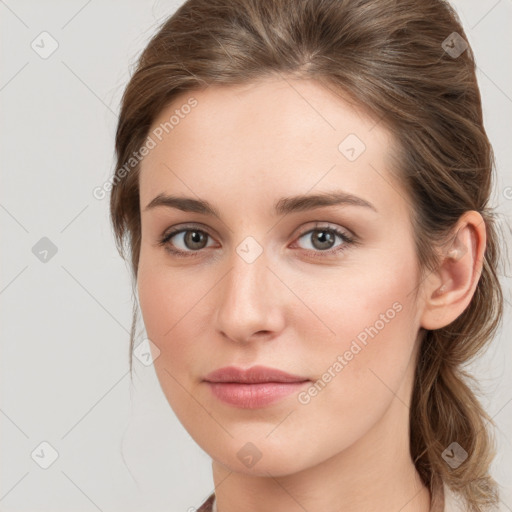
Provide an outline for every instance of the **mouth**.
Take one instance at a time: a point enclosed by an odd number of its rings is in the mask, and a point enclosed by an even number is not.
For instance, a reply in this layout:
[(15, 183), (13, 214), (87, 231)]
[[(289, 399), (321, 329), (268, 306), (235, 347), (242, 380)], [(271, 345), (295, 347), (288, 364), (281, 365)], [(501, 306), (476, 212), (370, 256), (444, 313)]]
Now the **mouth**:
[(208, 374), (204, 380), (215, 397), (225, 403), (240, 408), (259, 408), (271, 404), (297, 392), (311, 381), (306, 377), (291, 374), (278, 369), (261, 366), (254, 366), (246, 370), (231, 366), (218, 369)]
[(203, 379), (208, 382), (219, 383), (235, 383), (254, 384), (271, 382), (276, 383), (290, 383), (303, 382), (309, 380), (307, 377), (296, 375), (274, 368), (258, 365), (247, 369), (238, 368), (233, 366), (229, 366), (217, 369), (209, 374)]

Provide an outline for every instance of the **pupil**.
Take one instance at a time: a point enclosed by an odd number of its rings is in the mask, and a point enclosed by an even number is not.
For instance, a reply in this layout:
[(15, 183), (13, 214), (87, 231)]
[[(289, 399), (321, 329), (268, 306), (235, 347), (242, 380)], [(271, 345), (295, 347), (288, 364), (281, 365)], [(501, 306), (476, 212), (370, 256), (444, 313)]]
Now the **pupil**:
[[(201, 232), (195, 231), (190, 231), (187, 236), (187, 241), (191, 243), (189, 244), (192, 245), (192, 248), (199, 248), (197, 247), (194, 247), (194, 244), (200, 244), (201, 246), (201, 239), (203, 238), (203, 234)], [(203, 247), (199, 247), (200, 248), (202, 248)]]
[[(320, 242), (321, 245), (326, 243), (326, 241), (328, 246), (330, 241), (331, 243), (332, 241), (332, 234), (328, 231), (319, 231), (317, 237)], [(325, 246), (319, 247), (322, 249), (330, 248)]]

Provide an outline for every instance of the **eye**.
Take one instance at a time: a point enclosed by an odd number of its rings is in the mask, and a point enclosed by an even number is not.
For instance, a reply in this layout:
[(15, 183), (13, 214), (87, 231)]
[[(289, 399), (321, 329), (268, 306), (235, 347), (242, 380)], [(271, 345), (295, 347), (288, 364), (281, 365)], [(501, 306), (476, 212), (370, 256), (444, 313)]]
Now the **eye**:
[(166, 250), (175, 255), (182, 256), (195, 256), (196, 254), (207, 246), (206, 244), (210, 235), (204, 230), (193, 227), (187, 227), (189, 228), (174, 229), (164, 235), (159, 242), (159, 245), (164, 246)]
[[(198, 228), (194, 226), (175, 228), (164, 234), (157, 244), (162, 246), (171, 254), (178, 257), (191, 257), (200, 256), (202, 249), (209, 247), (208, 242), (208, 238), (212, 238), (207, 231)], [(338, 253), (346, 249), (351, 245), (356, 243), (355, 239), (347, 233), (335, 227), (329, 226), (320, 226), (316, 223), (315, 228), (302, 233), (297, 240), (305, 239), (310, 241), (311, 248), (304, 249), (314, 257), (324, 257)], [(340, 242), (338, 245), (334, 245), (337, 237)]]
[[(299, 236), (298, 240), (304, 239), (309, 242), (310, 247), (306, 247), (306, 250), (312, 252), (314, 256), (337, 253), (346, 249), (351, 244), (355, 243), (354, 238), (337, 228), (328, 226), (317, 226), (313, 229), (311, 229)], [(337, 237), (340, 241), (339, 245), (335, 245)]]

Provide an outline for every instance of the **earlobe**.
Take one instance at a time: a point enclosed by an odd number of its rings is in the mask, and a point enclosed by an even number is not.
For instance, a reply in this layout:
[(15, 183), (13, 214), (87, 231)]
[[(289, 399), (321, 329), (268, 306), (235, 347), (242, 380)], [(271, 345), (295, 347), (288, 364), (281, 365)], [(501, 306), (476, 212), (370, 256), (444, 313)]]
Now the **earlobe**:
[(424, 293), (425, 300), (423, 313), (421, 319), (421, 327), (430, 330), (439, 329), (449, 324), (462, 314), (471, 301), (480, 277), (485, 249), (486, 241), (485, 223), (481, 215), (475, 211), (469, 211), (462, 216), (453, 231), (452, 243), (443, 251), (438, 268), (425, 280)]

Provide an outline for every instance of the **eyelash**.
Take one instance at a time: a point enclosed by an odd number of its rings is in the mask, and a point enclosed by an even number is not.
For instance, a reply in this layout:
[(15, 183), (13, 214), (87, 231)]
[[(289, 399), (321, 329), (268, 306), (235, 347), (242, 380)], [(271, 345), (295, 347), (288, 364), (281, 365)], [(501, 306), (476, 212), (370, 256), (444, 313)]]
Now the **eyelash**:
[[(298, 236), (297, 239), (304, 237), (305, 235), (319, 231), (326, 231), (335, 235), (342, 239), (343, 244), (335, 248), (322, 251), (320, 250), (306, 250), (310, 256), (317, 257), (325, 257), (340, 253), (347, 249), (351, 245), (355, 245), (357, 242), (355, 238), (346, 234), (335, 227), (321, 226), (316, 225), (314, 229), (309, 229)], [(170, 253), (175, 256), (184, 258), (191, 257), (198, 257), (203, 249), (192, 251), (184, 251), (172, 248), (169, 244), (170, 240), (177, 234), (190, 231), (196, 231), (213, 238), (208, 232), (195, 226), (188, 226), (174, 229), (162, 236), (158, 243), (158, 246), (162, 246)]]

